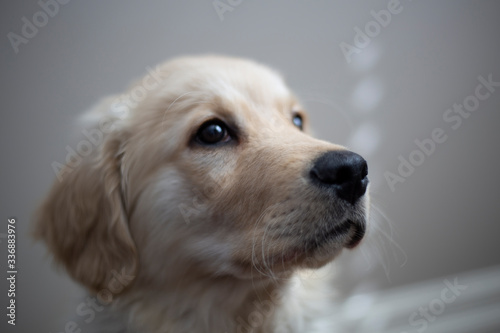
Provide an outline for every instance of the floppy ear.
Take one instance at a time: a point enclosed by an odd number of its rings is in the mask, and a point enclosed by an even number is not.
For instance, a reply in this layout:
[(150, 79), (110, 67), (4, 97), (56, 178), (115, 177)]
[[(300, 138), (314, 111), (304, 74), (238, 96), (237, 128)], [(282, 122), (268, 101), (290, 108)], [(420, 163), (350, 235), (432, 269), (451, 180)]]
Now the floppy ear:
[(126, 210), (122, 199), (123, 195), (121, 187), (121, 159), (125, 140), (124, 133), (111, 132), (98, 149), (73, 169), (67, 166), (62, 171), (63, 177), (56, 181), (44, 203), (40, 208), (35, 226), (35, 237), (45, 241), (57, 261), (65, 266), (71, 276), (93, 291), (97, 291), (107, 288), (117, 273), (135, 276), (137, 264), (136, 248), (129, 232)]

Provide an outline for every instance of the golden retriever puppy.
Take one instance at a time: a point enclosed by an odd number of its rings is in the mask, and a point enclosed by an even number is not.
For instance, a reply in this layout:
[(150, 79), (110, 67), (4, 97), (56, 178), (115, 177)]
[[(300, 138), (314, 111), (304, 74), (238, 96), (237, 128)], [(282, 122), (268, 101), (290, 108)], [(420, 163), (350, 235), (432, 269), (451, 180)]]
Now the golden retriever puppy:
[(367, 218), (368, 194), (367, 164), (362, 157), (340, 146), (316, 139), (307, 134), (309, 125), (305, 111), (277, 73), (252, 61), (227, 57), (205, 56), (179, 58), (163, 64), (132, 86), (127, 93), (101, 102), (86, 117), (92, 121), (85, 133), (92, 145), (60, 170), (58, 178), (39, 212), (35, 227), (36, 236), (44, 241), (56, 259), (74, 279), (96, 294), (94, 313), (79, 307), (76, 312), (84, 318), (85, 331), (114, 332), (228, 333), (233, 332), (320, 332), (332, 309), (329, 279), (305, 273), (322, 267), (333, 259), (345, 248), (354, 248), (364, 236)]

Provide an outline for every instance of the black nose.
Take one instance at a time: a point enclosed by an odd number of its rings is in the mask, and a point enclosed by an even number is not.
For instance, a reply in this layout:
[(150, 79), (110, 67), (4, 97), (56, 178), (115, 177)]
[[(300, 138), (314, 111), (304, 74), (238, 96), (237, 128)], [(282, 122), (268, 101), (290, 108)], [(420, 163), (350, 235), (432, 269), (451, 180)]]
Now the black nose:
[(310, 176), (315, 184), (321, 187), (326, 187), (335, 191), (339, 197), (353, 204), (363, 195), (365, 194), (368, 183), (368, 169), (366, 161), (359, 154), (344, 150), (339, 151), (329, 151), (321, 155), (315, 162), (310, 172)]

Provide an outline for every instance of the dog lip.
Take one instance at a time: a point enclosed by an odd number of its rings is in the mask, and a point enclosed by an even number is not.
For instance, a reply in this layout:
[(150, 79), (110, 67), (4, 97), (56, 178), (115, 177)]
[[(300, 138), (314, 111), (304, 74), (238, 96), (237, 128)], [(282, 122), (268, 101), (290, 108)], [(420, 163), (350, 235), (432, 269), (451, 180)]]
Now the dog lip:
[(284, 264), (293, 262), (298, 263), (307, 255), (308, 251), (322, 247), (330, 241), (330, 240), (343, 235), (349, 234), (349, 238), (344, 246), (349, 249), (352, 249), (359, 245), (364, 236), (366, 227), (364, 223), (351, 220), (352, 219), (346, 219), (341, 223), (337, 224), (327, 231), (321, 234), (320, 239), (310, 240), (308, 243), (310, 247), (306, 246), (305, 248), (301, 247), (295, 247), (283, 253), (276, 254), (267, 258), (270, 262), (275, 264), (279, 262)]
[(320, 236), (320, 240), (315, 242), (316, 247), (321, 246), (330, 240), (342, 235), (349, 234), (353, 234), (348, 241), (344, 246), (349, 249), (353, 249), (360, 243), (364, 236), (366, 227), (364, 223), (351, 220), (352, 219), (347, 219), (341, 223), (336, 225)]
[(346, 220), (341, 223), (335, 226), (326, 233), (324, 234), (322, 238), (327, 239), (331, 238), (332, 236), (336, 236), (341, 235), (346, 233), (350, 230), (352, 225), (352, 221), (350, 220)]
[(351, 223), (354, 228), (354, 233), (350, 240), (346, 245), (346, 248), (351, 249), (355, 248), (358, 244), (359, 245), (364, 236), (366, 231), (366, 227), (364, 223), (359, 223), (353, 222), (349, 220), (350, 224)]
[(333, 239), (337, 238), (348, 233), (352, 228), (353, 223), (349, 220), (344, 220), (343, 222), (336, 224), (332, 227), (328, 229), (316, 234), (313, 238), (310, 238), (306, 243), (306, 247), (313, 250), (323, 246)]

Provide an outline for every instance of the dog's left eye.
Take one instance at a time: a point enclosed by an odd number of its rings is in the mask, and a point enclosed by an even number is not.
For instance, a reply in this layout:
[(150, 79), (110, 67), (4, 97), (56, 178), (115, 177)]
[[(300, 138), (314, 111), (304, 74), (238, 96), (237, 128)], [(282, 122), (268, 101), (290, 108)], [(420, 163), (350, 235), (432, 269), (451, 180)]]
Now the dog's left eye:
[(299, 115), (295, 114), (297, 115), (294, 115), (292, 120), (294, 125), (300, 129), (301, 130), (303, 130), (303, 118)]
[(225, 142), (229, 141), (231, 138), (229, 134), (226, 125), (222, 121), (218, 120), (211, 120), (204, 123), (199, 129), (196, 135), (196, 138), (200, 143), (208, 145), (213, 145), (218, 143)]

